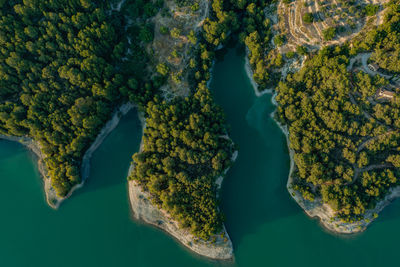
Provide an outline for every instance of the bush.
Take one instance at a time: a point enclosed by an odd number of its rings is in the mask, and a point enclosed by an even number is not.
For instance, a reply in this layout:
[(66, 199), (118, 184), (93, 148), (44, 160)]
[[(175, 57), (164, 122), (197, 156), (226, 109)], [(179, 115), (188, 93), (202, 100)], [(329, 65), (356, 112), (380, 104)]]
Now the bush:
[(166, 76), (168, 74), (169, 70), (168, 66), (164, 65), (166, 64), (161, 63), (159, 64), (158, 64), (156, 68), (158, 73), (159, 73), (164, 76)]
[(314, 21), (314, 17), (312, 13), (305, 13), (303, 16), (303, 21), (306, 23), (312, 23)]
[(174, 38), (179, 38), (181, 33), (180, 29), (174, 28), (173, 28), (170, 33), (172, 34), (170, 35)]
[(283, 35), (276, 35), (274, 38), (274, 44), (277, 46), (282, 46), (284, 44), (285, 40), (285, 36)]
[(198, 11), (199, 9), (199, 5), (197, 2), (195, 3), (191, 6), (191, 10), (194, 12)]
[(307, 48), (304, 46), (297, 46), (296, 50), (298, 54), (302, 55), (306, 55), (307, 53)]
[(365, 15), (370, 16), (375, 16), (379, 9), (379, 5), (378, 5), (369, 4), (365, 6), (364, 11)]
[(336, 28), (332, 27), (328, 28), (324, 30), (323, 31), (323, 37), (325, 41), (327, 41), (331, 40), (335, 37), (336, 33)]
[(160, 33), (163, 34), (168, 34), (169, 32), (169, 31), (168, 27), (164, 26), (161, 26), (160, 29)]
[(294, 58), (296, 54), (294, 53), (296, 52), (290, 51), (286, 53), (286, 57), (289, 59), (290, 59)]

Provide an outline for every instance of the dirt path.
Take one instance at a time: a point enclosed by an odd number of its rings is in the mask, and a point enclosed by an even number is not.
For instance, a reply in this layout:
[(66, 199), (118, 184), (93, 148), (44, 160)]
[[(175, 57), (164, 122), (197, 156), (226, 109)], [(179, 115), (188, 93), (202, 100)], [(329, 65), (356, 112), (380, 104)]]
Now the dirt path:
[(390, 164), (374, 164), (376, 165), (371, 165), (367, 167), (361, 169), (359, 168), (354, 168), (355, 172), (353, 180), (350, 184), (354, 184), (362, 173), (367, 172), (373, 170), (379, 169), (390, 168), (394, 166)]
[[(358, 104), (355, 100), (353, 96), (354, 95), (349, 94), (350, 102), (353, 104), (358, 106)], [(369, 120), (374, 119), (370, 114), (364, 111), (362, 111), (362, 112), (364, 116), (365, 117)]]
[[(318, 34), (318, 39), (321, 43), (323, 34), (319, 24), (320, 24), (319, 20), (318, 22), (313, 21), (313, 25)], [(317, 14), (316, 5), (317, 0), (314, 0), (313, 3), (309, 3), (308, 10), (311, 14)]]
[[(365, 17), (356, 20), (354, 17), (350, 16), (356, 27), (343, 34), (337, 34), (335, 40), (325, 41), (323, 37), (323, 31), (331, 27), (343, 26), (348, 28), (344, 18), (341, 18), (341, 13), (332, 17), (326, 17), (321, 21), (315, 21), (310, 24), (304, 24), (302, 17), (302, 12), (306, 11), (314, 15), (321, 12), (321, 7), (317, 0), (297, 0), (285, 5), (282, 1), (279, 1), (278, 8), (278, 13), (283, 14), (284, 26), (280, 28), (282, 32), (287, 32), (289, 36), (287, 44), (284, 46), (288, 48), (298, 45), (308, 45), (312, 49), (318, 50), (321, 46), (339, 45), (353, 38), (361, 32), (366, 24), (367, 20), (371, 19), (376, 20), (377, 25), (381, 24), (385, 9), (378, 12), (375, 17)], [(332, 4), (339, 6), (339, 1), (333, 0)], [(369, 0), (359, 0), (360, 2), (369, 3)], [(383, 1), (378, 1), (375, 3), (382, 5)], [(303, 7), (304, 3), (306, 3), (308, 7)], [(385, 0), (383, 2), (388, 2)]]
[(357, 149), (357, 153), (358, 153), (362, 150), (369, 144), (372, 142), (373, 142), (378, 139), (391, 134), (396, 133), (398, 132), (396, 131), (390, 130), (392, 131), (389, 131), (380, 135), (370, 138), (366, 140), (361, 144), (359, 145)]
[(365, 53), (360, 55), (362, 64), (363, 70), (370, 75), (374, 76), (379, 75), (387, 79), (389, 79), (393, 76), (386, 75), (376, 71), (372, 71), (368, 66), (368, 59), (371, 57), (372, 53)]

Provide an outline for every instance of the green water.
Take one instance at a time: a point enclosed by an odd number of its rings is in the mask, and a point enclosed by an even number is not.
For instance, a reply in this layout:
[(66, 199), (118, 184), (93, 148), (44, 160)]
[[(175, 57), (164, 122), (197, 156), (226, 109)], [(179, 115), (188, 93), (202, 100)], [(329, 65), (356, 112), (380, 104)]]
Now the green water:
[(78, 191), (56, 211), (49, 208), (45, 202), (40, 179), (33, 156), (19, 144), (0, 140), (0, 176), (2, 184), (0, 188), (0, 267), (27, 266), (43, 267), (54, 266), (117, 266), (151, 267), (166, 266), (274, 266), (377, 266), (400, 265), (397, 260), (400, 231), (400, 202), (394, 202), (382, 212), (378, 220), (370, 226), (364, 234), (348, 237), (339, 237), (325, 232), (316, 221), (308, 218), (290, 197), (285, 188), (289, 166), (289, 161), (284, 136), (269, 115), (274, 109), (269, 95), (256, 98), (244, 71), (244, 55), (233, 49), (223, 59), (215, 64), (211, 86), (216, 100), (225, 110), (231, 129), (231, 137), (240, 147), (238, 160), (228, 173), (222, 189), (222, 208), (227, 218), (226, 226), (234, 244), (235, 260), (233, 264), (213, 262), (192, 254), (166, 234), (154, 228), (139, 224), (131, 219), (127, 194), (126, 177), (131, 154), (139, 148), (141, 129), (135, 112), (129, 113), (95, 153), (92, 160), (91, 174), (84, 188)]

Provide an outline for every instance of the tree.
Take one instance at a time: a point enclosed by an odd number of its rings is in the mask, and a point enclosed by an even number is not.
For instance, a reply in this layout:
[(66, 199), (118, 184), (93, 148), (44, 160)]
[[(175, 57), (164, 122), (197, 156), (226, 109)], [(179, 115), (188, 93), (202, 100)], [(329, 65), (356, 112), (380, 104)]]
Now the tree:
[(166, 76), (169, 72), (169, 68), (163, 63), (159, 63), (157, 66), (157, 72), (164, 76)]
[(173, 28), (170, 33), (173, 38), (179, 38), (181, 34), (181, 30), (177, 28)]
[(323, 37), (325, 41), (329, 41), (333, 39), (335, 37), (336, 33), (336, 28), (332, 27), (330, 27), (328, 28), (323, 30)]
[(303, 16), (303, 21), (306, 23), (312, 23), (314, 21), (314, 17), (312, 13), (305, 13)]
[(277, 46), (282, 46), (284, 44), (285, 40), (285, 36), (283, 35), (276, 35), (274, 38), (274, 44)]
[(297, 46), (296, 49), (297, 53), (299, 53), (301, 55), (306, 55), (307, 53), (307, 48), (304, 46)]

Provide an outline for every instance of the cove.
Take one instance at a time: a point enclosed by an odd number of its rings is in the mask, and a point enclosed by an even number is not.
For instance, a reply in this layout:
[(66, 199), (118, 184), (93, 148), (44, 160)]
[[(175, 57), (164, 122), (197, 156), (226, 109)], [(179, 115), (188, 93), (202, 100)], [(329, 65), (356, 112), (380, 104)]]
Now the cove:
[(231, 128), (230, 136), (239, 147), (239, 156), (225, 179), (222, 190), (222, 208), (227, 218), (226, 226), (234, 245), (235, 266), (368, 266), (381, 266), (398, 265), (397, 241), (400, 236), (400, 202), (396, 201), (384, 209), (379, 218), (363, 233), (350, 236), (337, 236), (327, 232), (320, 226), (318, 221), (309, 218), (290, 196), (286, 188), (289, 170), (289, 158), (285, 137), (270, 115), (276, 108), (271, 102), (271, 94), (255, 97), (254, 91), (244, 70), (245, 61), (244, 49), (230, 49), (215, 66), (211, 86), (216, 102), (223, 107)]
[(228, 173), (224, 181), (221, 194), (221, 207), (226, 215), (226, 226), (234, 245), (235, 263), (214, 262), (194, 255), (166, 234), (152, 227), (133, 221), (130, 214), (126, 178), (132, 153), (138, 150), (141, 136), (141, 127), (135, 110), (127, 114), (95, 153), (92, 159), (90, 175), (85, 186), (63, 203), (58, 211), (51, 210), (45, 202), (42, 185), (37, 169), (35, 159), (26, 149), (19, 144), (0, 140), (0, 209), (2, 213), (0, 223), (0, 266), (21, 267), (120, 266), (148, 267), (205, 266), (277, 266), (316, 266), (398, 266), (398, 241), (400, 237), (400, 201), (387, 206), (380, 216), (364, 233), (353, 236), (336, 236), (326, 232), (317, 221), (309, 218), (291, 198), (286, 189), (289, 163), (285, 137), (269, 115), (276, 109), (271, 103), (271, 95), (256, 97), (244, 70), (244, 50), (231, 49), (214, 65), (213, 76), (210, 86), (216, 100), (224, 110), (231, 129), (230, 136), (239, 147), (239, 157)]
[(55, 211), (47, 205), (36, 164), (36, 158), (20, 144), (0, 139), (0, 209), (2, 213), (0, 223), (0, 266), (9, 267), (78, 267), (99, 266), (103, 267), (122, 266), (207, 266), (204, 261), (197, 258), (166, 234), (154, 228), (137, 223), (131, 218), (126, 179), (133, 151), (138, 151), (141, 138), (142, 129), (136, 111), (132, 111), (122, 118), (120, 124), (106, 139), (94, 154), (91, 163), (90, 175), (84, 187), (76, 192)]

